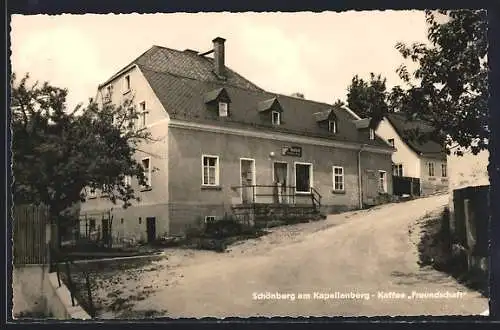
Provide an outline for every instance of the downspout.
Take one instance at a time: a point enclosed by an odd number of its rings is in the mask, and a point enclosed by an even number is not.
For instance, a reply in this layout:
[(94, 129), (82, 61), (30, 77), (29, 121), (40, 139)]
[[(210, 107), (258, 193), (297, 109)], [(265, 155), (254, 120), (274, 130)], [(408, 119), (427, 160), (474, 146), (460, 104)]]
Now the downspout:
[(358, 152), (357, 163), (358, 161), (358, 181), (359, 201), (359, 208), (362, 209), (363, 207), (363, 197), (362, 182), (362, 178), (361, 159), (361, 154), (365, 145), (363, 144), (362, 144)]

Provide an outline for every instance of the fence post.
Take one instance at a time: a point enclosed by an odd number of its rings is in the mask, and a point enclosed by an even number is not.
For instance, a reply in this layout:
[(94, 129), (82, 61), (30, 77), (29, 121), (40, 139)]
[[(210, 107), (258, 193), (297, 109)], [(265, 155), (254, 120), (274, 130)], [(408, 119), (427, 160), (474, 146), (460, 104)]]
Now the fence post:
[(87, 291), (89, 302), (90, 312), (92, 317), (95, 317), (95, 311), (92, 299), (92, 295), (91, 291), (90, 282), (89, 276), (87, 272), (85, 272), (86, 283)]
[(72, 306), (75, 306), (74, 299), (74, 289), (71, 277), (70, 266), (68, 261), (65, 262), (65, 263), (67, 279), (72, 303)]
[(56, 269), (56, 273), (59, 287), (61, 287), (61, 283), (60, 274), (59, 264), (57, 260), (55, 264)]

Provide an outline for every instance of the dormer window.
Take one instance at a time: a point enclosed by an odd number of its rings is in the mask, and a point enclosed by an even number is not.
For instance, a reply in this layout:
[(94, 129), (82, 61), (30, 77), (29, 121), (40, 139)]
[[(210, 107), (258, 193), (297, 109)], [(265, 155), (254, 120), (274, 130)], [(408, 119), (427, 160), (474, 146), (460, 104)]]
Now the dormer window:
[(280, 125), (281, 121), (281, 116), (280, 112), (276, 111), (272, 111), (272, 124), (275, 125)]
[(257, 110), (259, 114), (261, 121), (265, 126), (271, 124), (274, 126), (278, 126), (282, 124), (282, 117), (283, 109), (277, 97), (274, 97), (269, 99), (261, 101), (257, 104)]
[(337, 131), (337, 125), (335, 120), (329, 120), (328, 123), (328, 128), (329, 132), (333, 133), (334, 135)]
[(335, 113), (333, 109), (328, 109), (326, 110), (314, 113), (312, 115), (320, 128), (325, 131), (327, 131), (332, 134), (336, 134), (338, 129), (337, 124), (337, 118)]
[(228, 103), (226, 102), (219, 102), (218, 105), (219, 117), (227, 117), (228, 115)]
[(208, 92), (203, 95), (204, 102), (207, 110), (215, 119), (216, 117), (221, 118), (230, 117), (230, 106), (231, 100), (225, 88), (219, 88)]

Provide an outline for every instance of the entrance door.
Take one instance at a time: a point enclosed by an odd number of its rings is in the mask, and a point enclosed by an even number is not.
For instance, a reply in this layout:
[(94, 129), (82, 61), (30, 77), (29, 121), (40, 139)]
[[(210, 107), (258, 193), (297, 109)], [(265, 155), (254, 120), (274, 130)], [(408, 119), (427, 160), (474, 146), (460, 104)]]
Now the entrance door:
[(288, 168), (288, 164), (283, 162), (274, 162), (273, 174), (274, 180), (273, 184), (276, 186), (275, 191), (275, 203), (287, 203), (288, 201), (289, 193), (287, 193), (287, 186)]
[(109, 247), (111, 238), (110, 232), (110, 226), (109, 219), (103, 217), (102, 220), (102, 238), (105, 245)]
[(241, 187), (242, 185), (241, 192), (242, 204), (248, 204), (254, 202), (254, 197), (253, 193), (255, 182), (255, 161), (252, 159), (240, 159), (241, 179)]
[(148, 217), (146, 218), (147, 226), (147, 237), (148, 243), (154, 242), (156, 239), (156, 221), (155, 217)]
[(378, 174), (373, 170), (365, 170), (362, 181), (363, 183), (363, 203), (367, 205), (375, 205), (375, 200), (378, 195), (378, 190), (379, 185)]

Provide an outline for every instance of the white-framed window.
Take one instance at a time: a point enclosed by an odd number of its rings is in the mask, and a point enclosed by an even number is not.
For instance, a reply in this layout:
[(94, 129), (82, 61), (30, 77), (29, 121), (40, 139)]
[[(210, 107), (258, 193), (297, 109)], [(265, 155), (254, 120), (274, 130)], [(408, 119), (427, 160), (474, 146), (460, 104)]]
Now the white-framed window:
[(428, 176), (432, 177), (436, 176), (435, 175), (434, 163), (433, 162), (429, 162), (427, 165), (428, 169)]
[(388, 142), (393, 148), (395, 145), (395, 143), (393, 138), (389, 139), (388, 138)]
[(227, 117), (228, 115), (228, 103), (226, 102), (219, 102), (218, 108), (219, 112), (219, 117)]
[(131, 89), (131, 84), (130, 75), (126, 75), (124, 79), (124, 85), (123, 89), (124, 93), (126, 93), (130, 91)]
[(112, 85), (107, 85), (105, 89), (104, 99), (104, 103), (108, 103), (111, 102), (112, 91), (113, 87)]
[(219, 157), (210, 155), (202, 155), (202, 186), (219, 186)]
[(401, 164), (394, 164), (392, 165), (393, 171), (393, 175), (396, 176), (404, 176), (403, 169), (403, 165)]
[(205, 216), (205, 223), (212, 223), (216, 221), (216, 217), (214, 216)]
[(379, 174), (379, 182), (378, 187), (380, 192), (387, 192), (387, 178), (386, 171), (379, 170), (378, 172)]
[(371, 127), (369, 130), (369, 136), (370, 140), (374, 140), (375, 138), (375, 133), (373, 129)]
[(90, 199), (97, 198), (97, 193), (95, 189), (90, 187), (86, 190), (88, 190), (87, 197)]
[(335, 120), (331, 120), (329, 121), (328, 122), (328, 128), (329, 132), (334, 133), (334, 135), (337, 131), (337, 124)]
[(147, 115), (148, 113), (145, 101), (143, 101), (139, 103), (139, 127), (143, 128), (146, 127), (147, 123)]
[(131, 186), (132, 182), (132, 177), (128, 175), (126, 177), (125, 175), (123, 182), (125, 186)]
[(310, 193), (311, 189), (313, 185), (313, 164), (309, 163), (303, 163), (295, 162), (295, 189), (296, 193)]
[(338, 191), (344, 191), (344, 168), (342, 167), (337, 166), (333, 166), (333, 171), (332, 169), (333, 175), (333, 190)]
[(128, 117), (129, 115), (128, 124), (128, 128), (131, 130), (135, 130), (136, 126), (136, 120), (135, 107), (131, 106), (128, 111), (129, 112)]
[(272, 124), (275, 125), (280, 125), (281, 123), (281, 116), (280, 112), (276, 111), (272, 111)]
[(441, 164), (441, 176), (443, 177), (447, 177), (447, 164)]
[(144, 172), (143, 172), (146, 179), (146, 184), (145, 188), (149, 188), (152, 186), (151, 173), (151, 161), (149, 157), (145, 158), (143, 158), (141, 162)]
[(108, 197), (109, 195), (109, 191), (108, 193), (109, 187), (109, 185), (105, 184), (104, 184), (100, 193), (100, 196), (103, 197)]

